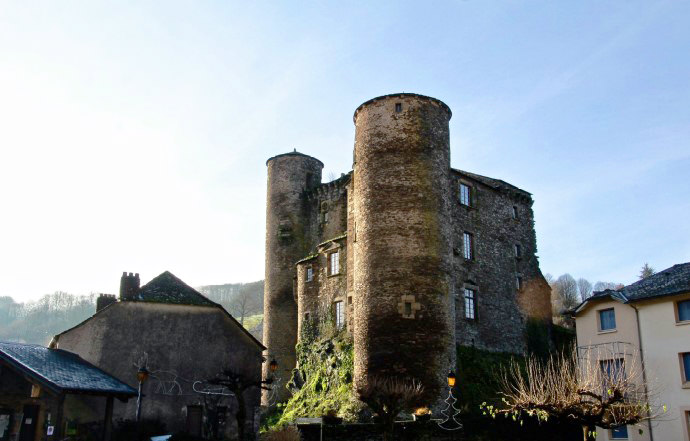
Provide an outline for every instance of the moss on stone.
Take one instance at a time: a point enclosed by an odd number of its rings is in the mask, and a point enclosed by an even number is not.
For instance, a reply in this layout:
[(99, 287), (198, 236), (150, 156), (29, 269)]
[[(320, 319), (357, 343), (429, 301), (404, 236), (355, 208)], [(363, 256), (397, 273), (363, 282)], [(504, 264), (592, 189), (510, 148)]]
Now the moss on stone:
[(342, 332), (335, 335), (324, 334), (313, 338), (301, 339), (296, 348), (299, 369), (294, 370), (293, 377), (287, 385), (293, 390), (293, 395), (284, 407), (282, 416), (277, 425), (289, 423), (300, 417), (320, 417), (333, 412), (346, 421), (355, 421), (364, 405), (355, 398), (353, 386), (354, 355), (352, 339)]

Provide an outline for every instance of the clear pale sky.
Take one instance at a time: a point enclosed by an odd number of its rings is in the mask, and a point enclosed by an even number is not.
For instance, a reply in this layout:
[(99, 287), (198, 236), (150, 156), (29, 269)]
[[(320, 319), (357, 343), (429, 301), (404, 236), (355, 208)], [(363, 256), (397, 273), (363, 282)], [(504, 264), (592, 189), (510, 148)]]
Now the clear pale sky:
[(27, 301), (59, 289), (78, 294), (117, 291), (122, 271), (140, 272), (144, 283), (167, 269), (192, 286), (263, 279), (266, 158), (296, 148), (325, 162), (324, 178), (350, 171), (354, 133), (352, 113), (359, 104), (378, 95), (406, 91), (443, 99), (451, 108), (452, 166), (502, 179), (533, 193), (541, 271), (625, 283), (634, 281), (644, 261), (659, 270), (690, 259), (690, 2), (608, 1), (303, 2), (83, 1), (0, 1), (0, 294)]

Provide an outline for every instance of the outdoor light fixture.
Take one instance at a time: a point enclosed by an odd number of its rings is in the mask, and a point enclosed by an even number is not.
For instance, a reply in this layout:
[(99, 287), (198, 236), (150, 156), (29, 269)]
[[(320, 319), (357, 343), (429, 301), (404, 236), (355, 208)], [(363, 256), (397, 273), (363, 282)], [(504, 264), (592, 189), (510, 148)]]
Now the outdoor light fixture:
[(454, 387), (456, 382), (456, 377), (455, 375), (451, 370), (448, 374), (447, 379), (449, 387)]
[(138, 387), (137, 405), (136, 412), (136, 421), (139, 422), (141, 414), (141, 405), (143, 398), (142, 391), (142, 387), (143, 383), (147, 380), (149, 376), (149, 372), (145, 366), (141, 366), (137, 371)]
[(138, 371), (137, 372), (137, 378), (140, 383), (144, 382), (148, 379), (149, 373), (146, 367), (140, 367)]
[(278, 364), (276, 360), (274, 358), (269, 364), (269, 368), (271, 372), (275, 372), (277, 370)]

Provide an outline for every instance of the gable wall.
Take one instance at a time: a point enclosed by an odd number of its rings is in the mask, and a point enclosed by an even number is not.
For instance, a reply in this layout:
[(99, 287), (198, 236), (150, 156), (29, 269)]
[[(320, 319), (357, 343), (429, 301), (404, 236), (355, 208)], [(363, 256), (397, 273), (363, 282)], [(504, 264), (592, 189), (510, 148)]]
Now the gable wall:
[[(143, 418), (159, 418), (166, 422), (169, 431), (185, 430), (185, 406), (202, 402), (202, 397), (193, 391), (192, 382), (209, 379), (225, 368), (231, 367), (240, 371), (250, 378), (260, 380), (261, 350), (249, 337), (218, 308), (137, 302), (119, 302), (110, 306), (80, 326), (59, 336), (58, 347), (77, 353), (100, 368), (133, 387), (137, 387), (136, 374), (138, 362), (144, 353), (148, 354), (148, 368), (153, 372), (152, 377), (144, 384), (143, 393), (147, 396), (142, 405)], [(134, 419), (137, 400), (131, 400), (125, 405), (115, 406), (115, 418)], [(248, 394), (248, 415), (253, 415), (255, 406), (259, 405), (260, 390), (256, 389)], [(162, 391), (171, 388), (181, 395), (168, 395)], [(174, 385), (176, 380), (180, 387)]]

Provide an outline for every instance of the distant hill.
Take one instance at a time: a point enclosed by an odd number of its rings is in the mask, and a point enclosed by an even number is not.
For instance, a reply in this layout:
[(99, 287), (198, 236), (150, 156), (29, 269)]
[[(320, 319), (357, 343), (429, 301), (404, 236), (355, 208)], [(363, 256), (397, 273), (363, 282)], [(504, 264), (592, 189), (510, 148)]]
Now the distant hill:
[[(45, 295), (38, 300), (24, 303), (16, 302), (11, 296), (0, 296), (0, 340), (48, 345), (53, 336), (80, 323), (95, 313), (96, 294), (82, 296), (59, 291)], [(220, 304), (252, 333), (256, 337), (261, 340), (263, 321), (263, 280), (258, 282), (200, 286), (196, 289), (215, 302)]]
[(200, 286), (195, 288), (200, 292), (215, 302), (220, 304), (256, 337), (260, 342), (262, 337), (263, 317), (263, 304), (264, 280), (258, 282)]
[(92, 315), (95, 311), (95, 305), (96, 295), (80, 296), (58, 291), (52, 294), (45, 295), (37, 301), (22, 303), (17, 303), (10, 297), (0, 297), (0, 340), (21, 342), (47, 345), (55, 334), (74, 326)]

